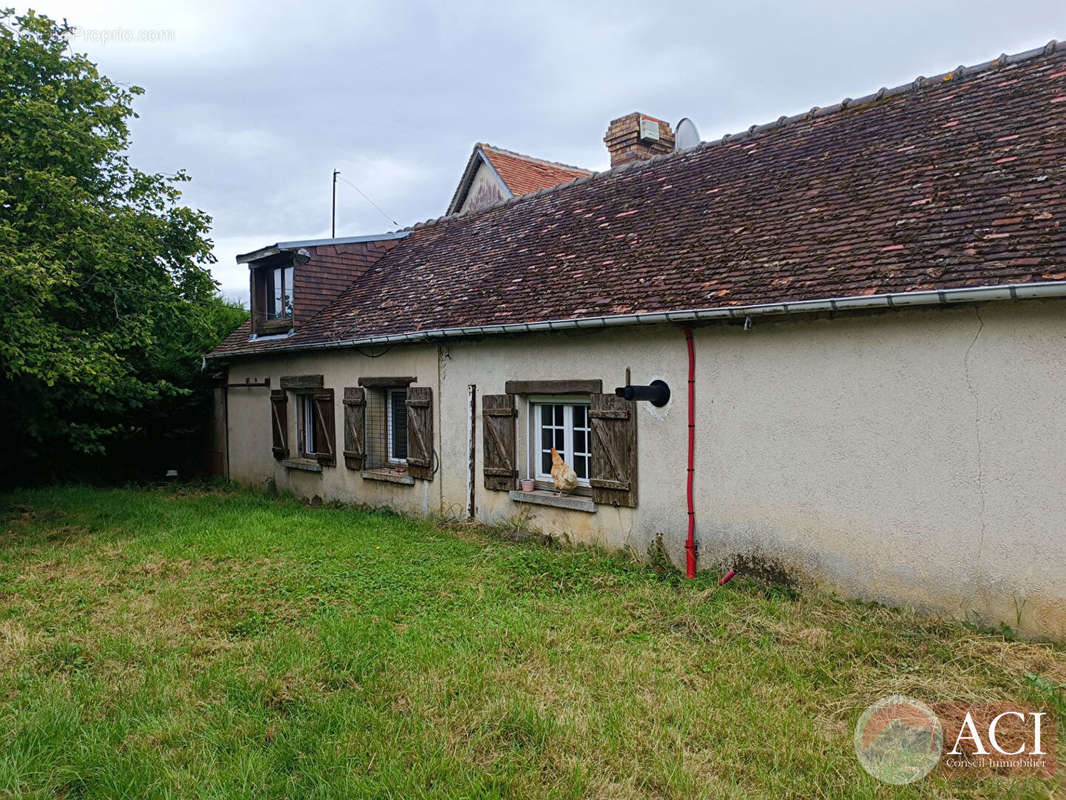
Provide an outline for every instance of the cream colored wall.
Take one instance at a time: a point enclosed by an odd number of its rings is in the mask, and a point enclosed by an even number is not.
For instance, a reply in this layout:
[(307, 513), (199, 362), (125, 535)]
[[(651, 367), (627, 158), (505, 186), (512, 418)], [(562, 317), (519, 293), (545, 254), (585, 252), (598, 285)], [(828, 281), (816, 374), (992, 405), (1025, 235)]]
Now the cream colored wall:
[[(657, 378), (665, 380), (676, 390), (684, 386), (686, 365), (673, 356), (680, 334), (674, 329), (658, 328), (636, 331), (622, 329), (456, 343), (444, 347), (447, 368), (442, 413), (447, 420), (458, 414), (469, 384), (476, 384), (480, 411), (482, 395), (504, 393), (506, 380), (601, 379), (606, 392), (624, 383), (626, 365), (632, 367), (633, 382), (646, 383)], [(662, 472), (662, 453), (684, 452), (686, 429), (683, 406), (674, 397), (664, 410), (641, 404), (638, 411), (639, 505), (637, 509), (601, 507), (593, 514), (511, 502), (506, 493), (485, 489), (481, 472), (483, 427), (478, 418), (475, 494), (478, 517), (488, 522), (498, 522), (523, 512), (530, 517), (532, 524), (547, 533), (565, 533), (575, 541), (637, 551), (643, 555), (656, 531), (673, 536), (686, 511), (676, 506), (677, 498), (684, 499), (684, 486)], [(519, 398), (517, 428), (519, 470), (521, 478), (531, 474), (528, 450), (529, 406)], [(441, 463), (457, 463), (468, 444), (445, 437)], [(453, 473), (444, 476), (444, 497), (456, 497), (466, 490), (466, 476)]]
[[(1027, 632), (1066, 638), (1066, 417), (1062, 408), (1066, 307), (1059, 301), (1023, 302), (824, 319), (758, 320), (749, 332), (736, 325), (696, 328), (697, 378), (696, 526), (701, 569), (754, 553), (809, 580), (850, 595), (937, 610), (981, 622), (1004, 621)], [(367, 502), (370, 495), (404, 510), (461, 512), (466, 506), (468, 386), (476, 383), (479, 397), (503, 392), (506, 379), (601, 378), (606, 392), (622, 384), (627, 365), (636, 383), (665, 379), (675, 394), (665, 410), (638, 404), (639, 502), (637, 509), (600, 508), (593, 514), (520, 504), (483, 487), (480, 414), (477, 423), (476, 501), (478, 517), (491, 523), (526, 511), (533, 526), (586, 542), (645, 553), (658, 532), (675, 563), (683, 565), (685, 528), (686, 350), (680, 327), (655, 327), (455, 342), (436, 348), (397, 348), (365, 369), (363, 358), (347, 352), (275, 363), (271, 375), (324, 372), (328, 386), (353, 385), (357, 374), (418, 374), (439, 370), (437, 435), (443, 467), (436, 480), (413, 491), (389, 486), (366, 488), (342, 468), (294, 478), (277, 469), (270, 454), (267, 392), (239, 402), (236, 394), (257, 390), (230, 390), (231, 468), (235, 477), (274, 477), (280, 487)], [(255, 425), (233, 424), (242, 402), (253, 404), (244, 413)], [(519, 442), (525, 451), (526, 410), (520, 407)], [(238, 363), (231, 371), (231, 381), (244, 380)], [(264, 375), (262, 362), (247, 375)]]
[(697, 430), (699, 530), (704, 557), (759, 550), (852, 595), (943, 610), (979, 622), (1003, 621), (1030, 631), (1066, 638), (1066, 494), (1063, 489), (1066, 424), (1062, 406), (1066, 321), (1062, 302), (997, 305), (772, 325), (757, 324), (751, 332), (708, 332), (698, 335), (700, 414)]
[[(323, 374), (325, 388), (334, 388), (337, 467), (323, 467), (321, 474), (285, 468), (273, 458), (270, 422), (269, 389), (239, 388), (229, 390), (230, 471), (232, 480), (259, 486), (274, 484), (280, 491), (291, 491), (302, 496), (389, 507), (408, 513), (425, 515), (439, 512), (441, 507), (440, 474), (431, 481), (416, 480), (412, 487), (361, 478), (361, 472), (346, 469), (341, 452), (343, 448), (343, 389), (357, 385), (358, 377), (413, 376), (417, 378), (415, 385), (432, 387), (435, 399), (439, 394), (437, 348), (430, 346), (396, 348), (379, 358), (370, 358), (350, 349), (235, 362), (230, 368), (230, 382), (260, 381), (269, 376), (272, 389), (279, 388), (282, 375)], [(288, 409), (290, 452), (295, 452), (296, 406), (290, 394)], [(439, 403), (434, 402), (434, 435), (438, 451), (440, 432)]]

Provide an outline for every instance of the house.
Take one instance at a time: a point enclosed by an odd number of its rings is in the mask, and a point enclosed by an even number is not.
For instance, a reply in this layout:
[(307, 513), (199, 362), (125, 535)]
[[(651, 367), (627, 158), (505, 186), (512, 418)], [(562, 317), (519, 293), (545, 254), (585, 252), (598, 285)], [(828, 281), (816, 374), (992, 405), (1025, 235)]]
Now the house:
[(578, 178), (590, 176), (593, 172), (581, 168), (539, 159), (482, 143), (476, 144), (447, 210), (448, 215), (479, 210), (499, 203), (506, 199), (554, 187)]
[[(496, 522), (523, 514), (530, 525), (571, 540), (646, 553), (658, 539), (677, 565), (767, 567), (855, 596), (927, 609), (1052, 637), (1066, 636), (1066, 204), (1066, 52), (1053, 42), (1043, 48), (852, 99), (675, 152), (668, 124), (635, 113), (611, 122), (606, 138), (612, 169), (379, 236), (279, 243), (245, 255), (252, 287), (253, 318), (208, 356), (227, 371), (227, 473), (235, 480), (314, 496)], [(552, 445), (574, 466), (580, 486), (560, 496), (548, 474)]]

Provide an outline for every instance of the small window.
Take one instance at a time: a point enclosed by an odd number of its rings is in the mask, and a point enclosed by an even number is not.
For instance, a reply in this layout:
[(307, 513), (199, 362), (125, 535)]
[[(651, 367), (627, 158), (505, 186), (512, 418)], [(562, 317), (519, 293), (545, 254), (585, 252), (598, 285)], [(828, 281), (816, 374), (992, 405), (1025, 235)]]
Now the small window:
[(307, 458), (313, 458), (317, 455), (314, 419), (314, 396), (310, 393), (302, 393), (297, 395), (298, 401), (299, 439), (301, 455)]
[(408, 454), (407, 421), (407, 411), (406, 407), (407, 393), (406, 389), (390, 389), (387, 393), (387, 427), (388, 459), (390, 463), (402, 464), (406, 462)]
[(573, 468), (578, 477), (578, 486), (589, 487), (591, 435), (587, 399), (567, 397), (534, 399), (530, 403), (532, 430), (529, 452), (531, 456), (531, 472), (536, 480), (550, 482), (552, 463), (551, 450), (554, 446), (562, 459)]
[(254, 267), (251, 271), (251, 300), (254, 335), (261, 336), (286, 335), (294, 328), (294, 266), (289, 262), (275, 258), (273, 262)]
[(364, 440), (364, 469), (369, 470), (390, 470), (402, 473), (407, 473), (409, 452), (408, 441), (408, 393), (406, 385), (367, 387), (365, 391)]
[(267, 320), (279, 320), (288, 319), (293, 316), (292, 286), (293, 280), (293, 266), (269, 269), (266, 276), (268, 282), (266, 296), (268, 301), (267, 314)]

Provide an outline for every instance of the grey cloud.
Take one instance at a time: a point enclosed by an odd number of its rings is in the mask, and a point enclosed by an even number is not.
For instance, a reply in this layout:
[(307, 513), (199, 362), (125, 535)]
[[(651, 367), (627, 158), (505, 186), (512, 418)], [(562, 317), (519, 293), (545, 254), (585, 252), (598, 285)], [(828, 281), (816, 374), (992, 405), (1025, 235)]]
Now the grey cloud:
[[(601, 139), (610, 118), (638, 109), (672, 121), (690, 115), (707, 138), (898, 83), (1066, 36), (1066, 10), (1061, 2), (923, 2), (859, 3), (822, 1), (810, 3), (406, 3), (186, 3), (178, 10), (165, 3), (45, 2), (38, 10), (89, 28), (173, 29), (173, 41), (146, 45), (76, 41), (113, 79), (146, 87), (134, 129), (133, 159), (144, 169), (168, 172), (184, 167), (193, 177), (184, 199), (212, 214), (218, 262), (213, 271), (227, 294), (247, 298), (247, 272), (233, 263), (235, 253), (275, 241), (329, 235), (329, 175), (335, 166), (403, 225), (442, 214), (475, 140), (601, 170), (607, 162)], [(338, 234), (371, 233), (394, 227), (344, 182), (338, 188)]]

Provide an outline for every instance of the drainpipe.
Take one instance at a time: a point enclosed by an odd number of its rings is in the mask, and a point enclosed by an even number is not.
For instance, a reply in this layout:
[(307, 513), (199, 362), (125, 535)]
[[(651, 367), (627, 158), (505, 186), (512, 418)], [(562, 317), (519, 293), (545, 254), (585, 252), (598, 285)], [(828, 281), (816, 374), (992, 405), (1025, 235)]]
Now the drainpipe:
[(688, 531), (686, 543), (686, 570), (687, 578), (694, 579), (696, 572), (696, 550), (694, 536), (695, 521), (694, 498), (694, 460), (695, 438), (695, 360), (693, 339), (691, 329), (686, 327), (684, 330), (688, 354), (688, 446), (687, 493)]

